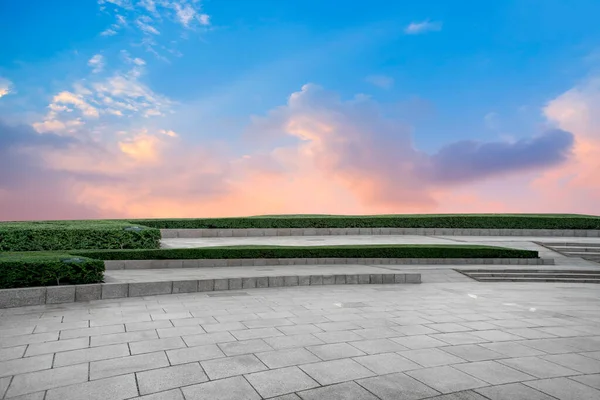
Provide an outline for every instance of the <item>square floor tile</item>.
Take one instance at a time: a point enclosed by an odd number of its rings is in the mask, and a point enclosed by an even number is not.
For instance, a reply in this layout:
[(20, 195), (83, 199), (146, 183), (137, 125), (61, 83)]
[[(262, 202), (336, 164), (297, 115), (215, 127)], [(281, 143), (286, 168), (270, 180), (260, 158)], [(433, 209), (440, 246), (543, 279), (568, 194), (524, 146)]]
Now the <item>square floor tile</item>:
[(253, 355), (242, 355), (240, 356), (230, 357), (211, 360), (201, 362), (201, 364), (209, 378), (212, 380), (261, 371), (268, 369), (260, 360)]
[(246, 378), (259, 393), (263, 397), (267, 398), (286, 394), (318, 387), (320, 385), (307, 375), (307, 374), (297, 367), (289, 367), (285, 368), (253, 373), (245, 376)]
[(380, 400), (355, 382), (346, 382), (319, 388), (313, 389), (297, 393), (302, 400), (370, 400)]
[(409, 349), (418, 349), (439, 347), (448, 345), (446, 343), (426, 335), (417, 335), (413, 336), (408, 336), (389, 339)]
[(337, 359), (344, 358), (355, 357), (365, 355), (365, 353), (350, 345), (346, 343), (337, 343), (333, 344), (328, 344), (315, 346), (311, 346), (306, 348), (308, 350), (324, 361)]
[(433, 367), (466, 362), (465, 360), (448, 353), (443, 350), (435, 348), (428, 349), (422, 349), (399, 352), (398, 354), (415, 362), (424, 367)]
[(322, 385), (326, 385), (363, 378), (372, 376), (375, 374), (357, 362), (350, 359), (343, 359), (341, 360), (327, 361), (318, 363), (302, 365), (300, 368), (318, 382)]
[(501, 363), (510, 367), (521, 371), (538, 378), (549, 378), (574, 375), (579, 375), (580, 372), (573, 370), (537, 357), (522, 357), (520, 358), (516, 358), (497, 360)]
[(383, 400), (417, 400), (431, 397), (439, 394), (439, 392), (416, 380), (402, 373), (388, 375), (362, 379), (356, 382)]
[(494, 361), (482, 361), (480, 362), (476, 362), (454, 365), (455, 368), (494, 385), (518, 382), (535, 379), (534, 377)]
[(565, 378), (550, 378), (552, 379), (547, 379), (528, 382), (525, 382), (526, 385), (552, 396), (562, 400), (596, 400), (600, 398), (600, 390), (595, 389), (581, 383)]
[(400, 372), (422, 368), (419, 364), (414, 363), (414, 362), (395, 353), (385, 353), (353, 358), (358, 362), (372, 371), (378, 374), (385, 374), (397, 372)]
[(449, 366), (445, 366), (441, 367), (427, 368), (414, 371), (407, 371), (406, 374), (424, 383), (434, 389), (442, 393), (449, 393), (464, 390), (472, 389), (489, 385), (487, 383)]
[(521, 383), (511, 383), (513, 384), (508, 384), (475, 389), (475, 391), (485, 396), (491, 400), (554, 400), (556, 399)]
[(239, 376), (190, 386), (183, 387), (182, 390), (186, 400), (204, 400), (208, 399), (213, 400), (260, 400), (261, 396), (256, 391), (248, 382), (244, 377)]
[(317, 362), (321, 361), (316, 355), (303, 348), (294, 348), (288, 349), (258, 353), (255, 354), (262, 362), (272, 369)]

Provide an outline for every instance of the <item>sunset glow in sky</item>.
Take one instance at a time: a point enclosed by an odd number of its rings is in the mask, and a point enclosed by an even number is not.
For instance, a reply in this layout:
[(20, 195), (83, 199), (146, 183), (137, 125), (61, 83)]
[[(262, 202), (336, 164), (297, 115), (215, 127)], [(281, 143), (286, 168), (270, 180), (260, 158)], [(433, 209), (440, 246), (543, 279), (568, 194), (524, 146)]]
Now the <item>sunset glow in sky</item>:
[(25, 0), (0, 2), (0, 220), (181, 217), (213, 217), (267, 214), (492, 213), (519, 212), (600, 214), (600, 11), (598, 0), (406, 1), (373, 0), (366, 2), (330, 0)]

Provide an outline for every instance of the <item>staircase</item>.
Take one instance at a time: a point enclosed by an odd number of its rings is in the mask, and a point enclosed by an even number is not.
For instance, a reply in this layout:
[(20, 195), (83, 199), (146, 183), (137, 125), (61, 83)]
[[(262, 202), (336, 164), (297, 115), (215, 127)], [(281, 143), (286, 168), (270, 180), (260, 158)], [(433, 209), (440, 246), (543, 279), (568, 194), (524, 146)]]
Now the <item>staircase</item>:
[(557, 252), (569, 257), (575, 257), (582, 258), (589, 261), (600, 263), (600, 243), (583, 243), (566, 242), (562, 243), (537, 243), (549, 249)]
[(600, 269), (596, 270), (565, 270), (549, 269), (545, 270), (535, 269), (488, 269), (466, 270), (460, 270), (454, 270), (475, 280), (482, 282), (554, 282), (577, 283), (596, 283), (600, 284)]

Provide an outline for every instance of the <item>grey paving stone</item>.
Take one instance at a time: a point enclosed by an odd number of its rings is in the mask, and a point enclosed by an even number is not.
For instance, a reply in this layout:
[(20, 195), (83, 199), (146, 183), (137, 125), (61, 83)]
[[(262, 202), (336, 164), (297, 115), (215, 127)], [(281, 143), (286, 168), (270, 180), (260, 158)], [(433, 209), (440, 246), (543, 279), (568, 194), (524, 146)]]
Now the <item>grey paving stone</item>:
[(239, 375), (262, 371), (268, 369), (258, 358), (253, 355), (242, 355), (236, 356), (199, 362), (208, 376), (212, 380), (219, 379)]
[(264, 364), (271, 369), (293, 366), (322, 361), (306, 349), (300, 348), (292, 348), (283, 350), (269, 351), (255, 354)]
[(234, 331), (248, 329), (243, 323), (234, 321), (235, 322), (215, 323), (210, 323), (201, 325), (204, 330), (208, 333), (217, 332)]
[(180, 293), (193, 293), (198, 291), (198, 281), (196, 280), (184, 280), (180, 281), (173, 281), (172, 286), (172, 292), (173, 294)]
[(403, 325), (401, 326), (393, 326), (389, 327), (402, 335), (409, 336), (434, 334), (438, 332), (433, 329), (429, 328), (423, 325)]
[(229, 288), (229, 283), (228, 279), (214, 279), (214, 289), (215, 291), (219, 291), (228, 290)]
[(483, 361), (503, 358), (507, 357), (505, 355), (498, 353), (489, 349), (476, 344), (472, 344), (470, 345), (463, 345), (443, 347), (442, 350), (446, 352), (454, 355), (463, 359), (467, 361)]
[(576, 347), (566, 343), (573, 343), (582, 339), (576, 337), (575, 340), (563, 339), (542, 339), (522, 341), (523, 344), (534, 349), (550, 354), (559, 354), (576, 352), (581, 351)]
[(128, 332), (122, 333), (108, 334), (99, 336), (95, 336), (91, 337), (91, 347), (105, 346), (110, 344), (114, 344), (131, 342), (142, 341), (150, 339), (158, 339), (158, 336), (155, 330), (147, 330), (145, 331)]
[(335, 283), (335, 276), (333, 275), (323, 275), (322, 278), (322, 284), (325, 285), (334, 285)]
[(432, 324), (426, 325), (426, 326), (435, 330), (439, 332), (446, 333), (459, 332), (470, 331), (471, 329), (459, 324), (455, 323), (435, 323), (437, 324)]
[(563, 366), (570, 369), (578, 371), (582, 373), (589, 374), (600, 373), (600, 360), (598, 360), (581, 355), (577, 354), (562, 354), (558, 355), (553, 355), (541, 357), (546, 360)]
[(474, 390), (491, 400), (554, 400), (556, 399), (523, 384), (519, 383), (511, 383), (513, 384), (500, 385), (476, 389)]
[(242, 281), (242, 287), (243, 289), (250, 288), (256, 288), (257, 282), (257, 278), (243, 278)]
[(360, 329), (360, 326), (352, 322), (345, 322), (334, 322), (316, 323), (315, 326), (324, 331), (330, 332), (331, 331), (344, 331)]
[(116, 325), (109, 325), (97, 327), (75, 329), (61, 330), (59, 343), (64, 341), (68, 339), (83, 338), (87, 338), (90, 336), (97, 336), (106, 334), (121, 333), (125, 332), (124, 324), (120, 324)]
[(238, 340), (246, 340), (251, 339), (266, 338), (278, 336), (284, 336), (283, 333), (272, 327), (266, 328), (248, 329), (244, 330), (234, 331), (229, 332)]
[(265, 338), (265, 342), (275, 349), (282, 349), (298, 347), (302, 347), (322, 344), (326, 343), (311, 334), (301, 334), (299, 335), (282, 336)]
[(41, 391), (54, 388), (86, 382), (88, 379), (88, 367), (85, 363), (77, 365), (51, 369), (17, 375), (14, 377), (6, 394), (7, 398)]
[(594, 388), (600, 390), (600, 374), (592, 374), (588, 375), (575, 376), (568, 378), (581, 383)]
[(136, 373), (140, 394), (144, 395), (168, 390), (184, 386), (206, 382), (208, 378), (198, 363), (185, 364), (167, 367), (148, 371)]
[(212, 332), (214, 333), (198, 334), (199, 335), (184, 336), (183, 339), (189, 348), (190, 347), (199, 346), (204, 345), (222, 343), (234, 341), (237, 339), (228, 332)]
[(344, 359), (340, 360), (326, 361), (322, 362), (298, 366), (321, 385), (326, 385), (373, 376), (375, 374), (357, 362), (350, 359)]
[(494, 385), (520, 382), (522, 381), (536, 379), (534, 377), (494, 361), (483, 361), (479, 362), (476, 362), (454, 365), (455, 368)]
[(124, 298), (128, 297), (129, 289), (129, 284), (125, 283), (106, 283), (102, 284), (101, 291), (101, 299), (109, 299)]
[(518, 336), (510, 334), (500, 330), (486, 330), (482, 331), (474, 331), (470, 332), (471, 334), (482, 338), (488, 341), (500, 342), (501, 341), (512, 341), (521, 340), (522, 338)]
[(439, 394), (439, 392), (408, 376), (402, 373), (394, 374), (363, 379), (356, 382), (382, 400), (416, 400), (430, 397)]
[(3, 378), (0, 378), (0, 398), (4, 398), (4, 395), (11, 381), (11, 378), (13, 377), (7, 377)]
[(52, 367), (53, 354), (39, 356), (9, 360), (0, 362), (0, 377), (4, 377), (42, 370), (48, 369)]
[(122, 357), (128, 356), (130, 354), (127, 344), (118, 344), (92, 348), (60, 352), (55, 355), (54, 363), (54, 367), (58, 367), (77, 364)]
[(249, 374), (245, 377), (255, 389), (265, 398), (277, 396), (318, 387), (320, 385), (307, 375), (307, 374), (297, 367), (287, 367), (284, 368)]
[(284, 286), (288, 287), (293, 286), (298, 286), (299, 284), (298, 276), (284, 276)]
[(113, 376), (116, 376), (158, 368), (166, 367), (170, 364), (164, 351), (152, 353), (98, 361), (94, 361), (90, 363), (90, 380), (95, 380)]
[(294, 393), (290, 394), (274, 397), (269, 400), (303, 400), (296, 394), (292, 394)]
[(298, 278), (298, 282), (299, 286), (308, 286), (311, 284), (310, 280), (310, 276), (299, 276)]
[(299, 324), (301, 325), (281, 326), (277, 327), (277, 329), (286, 335), (291, 335), (306, 334), (313, 333), (322, 332), (322, 329), (314, 325), (310, 324)]
[(75, 285), (75, 302), (84, 302), (98, 300), (102, 298), (102, 284), (89, 284), (85, 285)]
[(247, 340), (224, 343), (219, 344), (219, 348), (228, 356), (232, 356), (246, 354), (255, 353), (273, 350), (273, 348), (267, 344), (264, 340), (260, 339), (250, 339), (252, 340)]
[(46, 287), (40, 288), (30, 288), (4, 289), (0, 290), (0, 309), (17, 307), (30, 306), (45, 304), (46, 296)]
[(198, 280), (198, 292), (205, 292), (214, 291), (214, 280), (210, 279), (208, 280)]
[(269, 287), (269, 281), (268, 277), (257, 277), (256, 280), (256, 287), (259, 288), (265, 288)]
[(346, 382), (319, 388), (303, 391), (298, 394), (302, 400), (321, 400), (325, 399), (330, 400), (377, 400), (379, 399), (356, 383), (354, 382)]
[(400, 355), (417, 363), (424, 367), (434, 367), (447, 365), (461, 363), (465, 363), (464, 359), (455, 356), (440, 349), (434, 348), (411, 350), (399, 352)]
[(182, 364), (192, 362), (201, 361), (225, 357), (225, 355), (217, 345), (211, 344), (213, 345), (207, 345), (168, 350), (166, 353), (172, 365)]
[(158, 295), (171, 294), (172, 292), (173, 284), (170, 280), (165, 282), (155, 282), (133, 283), (129, 283), (129, 297), (149, 296)]
[(203, 400), (207, 399), (216, 400), (260, 400), (261, 397), (244, 377), (234, 377), (185, 387), (182, 390), (186, 400)]
[(316, 333), (312, 334), (318, 339), (326, 343), (334, 343), (355, 341), (360, 340), (364, 340), (364, 338), (360, 336), (353, 332), (347, 331), (332, 331), (330, 332)]
[(119, 376), (95, 381), (76, 384), (48, 390), (46, 395), (45, 400), (78, 400), (82, 399), (91, 400), (103, 400), (107, 399), (116, 400), (122, 400), (137, 396), (138, 392), (135, 378), (133, 374)]
[(483, 396), (472, 390), (468, 390), (466, 391), (462, 391), (443, 395), (437, 396), (430, 398), (432, 400), (490, 400)]
[(521, 344), (527, 342), (495, 342), (493, 343), (483, 343), (479, 345), (484, 348), (485, 348), (508, 357), (517, 357), (538, 356), (542, 356), (547, 354), (528, 346)]
[(370, 274), (370, 284), (382, 284), (383, 280), (383, 278), (382, 274)]
[(447, 346), (447, 343), (426, 335), (416, 335), (412, 336), (400, 337), (389, 339), (407, 348), (412, 349), (419, 349), (439, 347), (443, 346)]
[(23, 357), (24, 354), (27, 346), (23, 345), (25, 346), (20, 346), (5, 348), (0, 348), (0, 361), (6, 361)]
[(421, 274), (413, 273), (408, 273), (406, 274), (405, 275), (405, 282), (408, 283), (416, 284), (421, 283), (422, 278)]
[(130, 323), (126, 323), (125, 328), (127, 332), (144, 331), (148, 331), (153, 329), (168, 328), (174, 327), (169, 320), (161, 320), (159, 321), (136, 322)]
[(398, 332), (389, 328), (379, 326), (376, 328), (370, 328), (353, 330), (353, 332), (357, 334), (366, 339), (376, 339), (385, 338), (398, 337), (399, 336)]
[(430, 335), (430, 337), (447, 343), (451, 345), (476, 344), (483, 343), (491, 341), (482, 337), (476, 336), (470, 332), (456, 332), (454, 333), (442, 333), (438, 334)]
[[(242, 322), (247, 328), (259, 328), (274, 327), (292, 325), (294, 324), (292, 322), (284, 318), (264, 318), (265, 313), (258, 313), (263, 314), (261, 318)], [(275, 315), (277, 314), (271, 313), (268, 315)]]
[(230, 278), (228, 281), (228, 286), (229, 290), (238, 290), (242, 289), (242, 278)]
[(343, 358), (354, 357), (365, 355), (365, 353), (350, 345), (346, 343), (336, 343), (334, 344), (329, 344), (313, 346), (307, 347), (307, 349), (321, 359), (325, 361)]
[(440, 367), (428, 368), (412, 371), (407, 371), (406, 374), (424, 383), (430, 387), (442, 393), (449, 393), (464, 390), (472, 389), (480, 387), (487, 386), (487, 383), (483, 381), (473, 377), (454, 368), (449, 366), (444, 366)]
[(591, 387), (569, 379), (563, 378), (552, 378), (548, 379), (526, 382), (524, 384), (544, 393), (562, 400), (572, 399), (575, 400), (597, 400), (600, 396), (600, 391)]
[(406, 358), (396, 353), (385, 353), (359, 357), (353, 359), (377, 374), (387, 374), (422, 368), (421, 366)]
[(132, 355), (144, 354), (145, 353), (150, 353), (163, 350), (168, 350), (186, 347), (186, 344), (181, 337), (166, 337), (168, 338), (155, 339), (144, 341), (139, 341), (130, 343), (129, 345)]
[(199, 325), (192, 325), (190, 326), (174, 327), (158, 328), (156, 329), (159, 337), (162, 339), (183, 336), (187, 336), (192, 335), (201, 334), (205, 333), (204, 329)]
[(510, 367), (521, 371), (538, 378), (551, 378), (581, 374), (579, 372), (559, 365), (542, 359), (537, 357), (521, 357), (517, 358), (497, 360), (501, 363)]
[(75, 301), (75, 286), (50, 286), (46, 288), (46, 304), (51, 304), (70, 303)]
[(376, 354), (390, 352), (395, 352), (400, 351), (407, 350), (407, 348), (395, 342), (388, 339), (373, 339), (369, 340), (354, 341), (350, 342), (351, 345), (368, 354)]
[(137, 397), (134, 399), (139, 400), (185, 400), (182, 392), (180, 388), (166, 391), (148, 395)]

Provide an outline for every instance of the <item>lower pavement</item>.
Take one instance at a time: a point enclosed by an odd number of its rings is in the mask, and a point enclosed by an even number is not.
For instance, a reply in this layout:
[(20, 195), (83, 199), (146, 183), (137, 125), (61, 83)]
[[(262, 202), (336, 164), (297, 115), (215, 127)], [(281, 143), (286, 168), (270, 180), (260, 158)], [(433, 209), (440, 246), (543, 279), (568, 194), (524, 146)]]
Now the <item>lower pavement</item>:
[(135, 399), (156, 400), (254, 400), (263, 399), (296, 400), (339, 399), (385, 400), (399, 399), (476, 400), (528, 399), (593, 400), (600, 399), (600, 292), (597, 285), (555, 283), (482, 283), (471, 281), (404, 285), (316, 286), (182, 294), (27, 307), (0, 310), (0, 398), (27, 400)]

